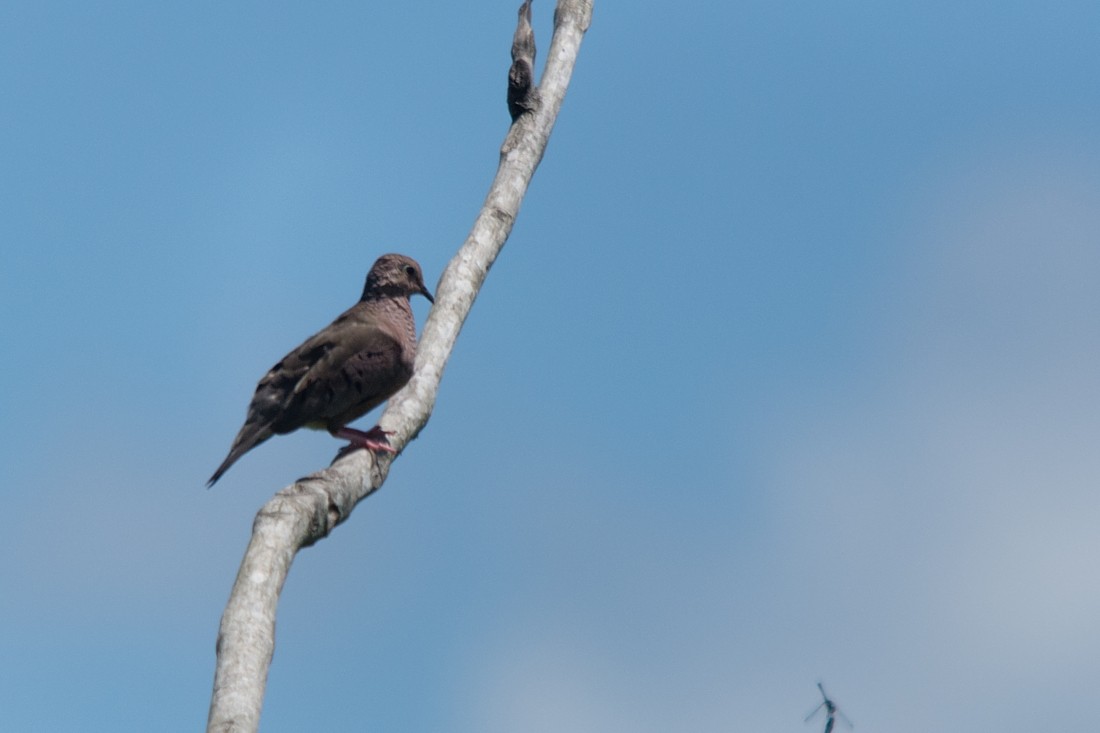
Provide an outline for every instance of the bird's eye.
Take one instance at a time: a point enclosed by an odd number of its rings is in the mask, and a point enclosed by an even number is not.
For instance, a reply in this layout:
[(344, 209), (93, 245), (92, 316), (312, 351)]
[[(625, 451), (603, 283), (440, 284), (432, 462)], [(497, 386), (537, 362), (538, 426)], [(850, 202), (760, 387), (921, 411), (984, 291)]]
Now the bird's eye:
[(407, 276), (415, 280), (416, 278), (416, 271), (414, 267), (410, 265), (406, 265), (405, 270)]

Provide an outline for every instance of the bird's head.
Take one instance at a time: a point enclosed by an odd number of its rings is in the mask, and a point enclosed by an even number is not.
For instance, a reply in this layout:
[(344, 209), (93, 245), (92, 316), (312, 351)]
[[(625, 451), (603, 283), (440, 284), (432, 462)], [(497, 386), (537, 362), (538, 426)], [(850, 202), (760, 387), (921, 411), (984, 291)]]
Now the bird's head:
[(432, 304), (435, 300), (424, 283), (421, 269), (418, 263), (410, 257), (398, 254), (387, 254), (382, 256), (375, 262), (367, 276), (362, 298), (364, 300), (382, 297), (391, 297), (410, 296), (414, 294), (423, 294)]

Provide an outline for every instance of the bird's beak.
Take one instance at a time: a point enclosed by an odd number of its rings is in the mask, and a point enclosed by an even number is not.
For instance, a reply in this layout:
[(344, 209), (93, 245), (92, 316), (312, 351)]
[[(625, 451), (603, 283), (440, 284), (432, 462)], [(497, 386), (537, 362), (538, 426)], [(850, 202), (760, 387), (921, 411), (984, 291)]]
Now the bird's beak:
[(420, 293), (426, 297), (429, 301), (431, 303), (434, 305), (434, 299), (433, 297), (426, 287), (427, 286), (422, 286)]

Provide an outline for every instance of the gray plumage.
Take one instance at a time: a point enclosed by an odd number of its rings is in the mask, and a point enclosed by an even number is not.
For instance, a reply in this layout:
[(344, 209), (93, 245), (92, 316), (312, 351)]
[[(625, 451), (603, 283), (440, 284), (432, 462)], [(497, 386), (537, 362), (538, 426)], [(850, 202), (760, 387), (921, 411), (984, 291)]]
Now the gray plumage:
[(395, 394), (411, 379), (417, 344), (415, 325), (409, 298), (418, 293), (435, 303), (425, 284), (417, 261), (397, 253), (380, 256), (368, 274), (361, 299), (332, 323), (285, 356), (260, 380), (248, 410), (247, 417), (226, 458), (206, 484), (211, 487), (242, 455), (274, 435), (288, 433), (302, 427), (327, 430), (332, 434), (372, 449), (389, 450), (383, 432), (377, 427), (366, 433), (345, 427)]

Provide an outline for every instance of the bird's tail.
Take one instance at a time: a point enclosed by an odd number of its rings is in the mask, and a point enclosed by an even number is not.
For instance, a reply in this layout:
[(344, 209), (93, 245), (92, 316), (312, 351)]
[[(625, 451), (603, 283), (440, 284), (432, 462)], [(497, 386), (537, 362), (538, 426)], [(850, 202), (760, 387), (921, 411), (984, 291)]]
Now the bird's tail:
[(209, 488), (242, 456), (247, 452), (272, 436), (273, 432), (265, 425), (252, 424), (246, 423), (236, 437), (227, 457), (217, 469), (205, 485)]

